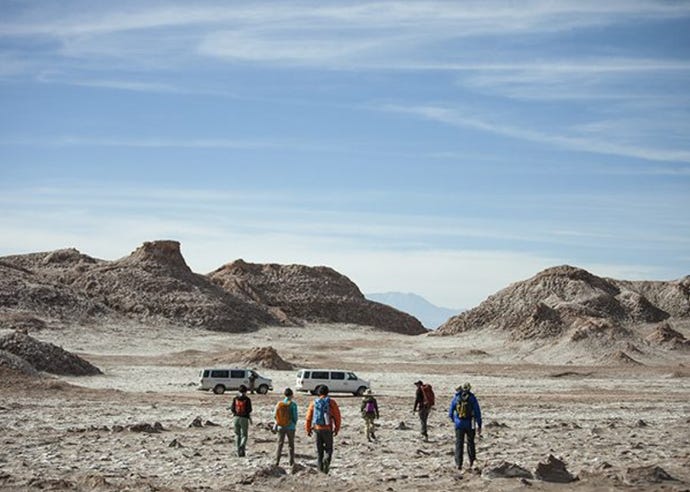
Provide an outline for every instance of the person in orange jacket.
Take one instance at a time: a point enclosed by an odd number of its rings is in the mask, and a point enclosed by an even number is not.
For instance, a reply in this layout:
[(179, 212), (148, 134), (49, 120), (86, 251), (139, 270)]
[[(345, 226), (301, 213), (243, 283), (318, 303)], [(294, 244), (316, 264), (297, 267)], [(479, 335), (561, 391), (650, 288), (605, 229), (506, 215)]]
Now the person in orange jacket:
[(321, 385), (318, 389), (318, 397), (310, 403), (306, 414), (305, 425), (307, 434), (310, 438), (314, 430), (316, 434), (317, 464), (320, 471), (327, 474), (329, 470), (333, 452), (333, 438), (338, 434), (341, 424), (341, 416), (339, 408), (335, 400), (328, 396), (329, 390), (326, 385)]

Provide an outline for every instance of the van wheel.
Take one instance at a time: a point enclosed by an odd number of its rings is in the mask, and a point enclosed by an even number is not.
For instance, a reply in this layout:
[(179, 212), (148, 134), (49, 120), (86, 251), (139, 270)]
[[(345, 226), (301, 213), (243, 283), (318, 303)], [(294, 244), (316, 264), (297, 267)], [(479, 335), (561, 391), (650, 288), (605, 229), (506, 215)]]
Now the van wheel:
[(367, 388), (363, 386), (360, 386), (355, 393), (356, 396), (363, 396)]
[(224, 393), (226, 388), (221, 384), (217, 384), (213, 389), (213, 393), (218, 394), (222, 394)]
[(259, 394), (263, 394), (261, 395), (267, 394), (268, 390), (268, 386), (263, 384), (258, 387), (257, 392)]

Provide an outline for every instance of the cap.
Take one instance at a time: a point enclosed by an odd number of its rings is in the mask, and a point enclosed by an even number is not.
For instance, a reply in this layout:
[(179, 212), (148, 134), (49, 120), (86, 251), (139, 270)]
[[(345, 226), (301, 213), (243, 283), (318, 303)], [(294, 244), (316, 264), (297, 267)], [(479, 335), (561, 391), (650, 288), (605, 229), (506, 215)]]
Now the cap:
[(424, 383), (420, 380), (417, 381), (413, 384), (417, 385), (421, 385)]

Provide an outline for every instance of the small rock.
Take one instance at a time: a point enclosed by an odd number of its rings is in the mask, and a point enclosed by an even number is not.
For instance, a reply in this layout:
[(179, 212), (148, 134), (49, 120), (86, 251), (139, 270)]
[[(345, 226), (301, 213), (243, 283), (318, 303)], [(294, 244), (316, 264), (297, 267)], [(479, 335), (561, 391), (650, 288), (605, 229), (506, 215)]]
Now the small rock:
[(159, 429), (152, 425), (147, 423), (141, 423), (139, 424), (135, 424), (129, 427), (129, 428), (131, 432), (154, 433), (159, 433), (160, 431)]
[(527, 478), (532, 479), (533, 475), (530, 471), (516, 464), (505, 461), (498, 465), (482, 471), (482, 476), (492, 479), (499, 478)]
[(568, 472), (566, 468), (565, 463), (552, 455), (549, 455), (546, 463), (540, 463), (538, 464), (534, 474), (535, 478), (543, 481), (561, 483), (569, 483), (578, 479)]
[(199, 428), (203, 427), (203, 425), (202, 420), (200, 416), (198, 416), (187, 426), (190, 428)]
[(406, 422), (400, 422), (396, 427), (395, 429), (398, 430), (408, 430), (411, 428), (404, 423)]
[(113, 425), (112, 428), (112, 432), (116, 433), (117, 432), (121, 432), (125, 430), (124, 426), (120, 425)]
[(220, 426), (220, 425), (213, 422), (209, 420), (206, 420), (204, 424), (204, 426)]
[(634, 424), (634, 427), (640, 428), (647, 427), (648, 425), (644, 420), (640, 419)]
[(173, 439), (169, 444), (168, 447), (175, 448), (180, 448), (184, 447), (177, 439)]
[(657, 465), (649, 465), (640, 467), (628, 468), (625, 473), (625, 481), (633, 485), (642, 485), (646, 483), (659, 483), (663, 481), (674, 481), (678, 480), (671, 476), (663, 469)]

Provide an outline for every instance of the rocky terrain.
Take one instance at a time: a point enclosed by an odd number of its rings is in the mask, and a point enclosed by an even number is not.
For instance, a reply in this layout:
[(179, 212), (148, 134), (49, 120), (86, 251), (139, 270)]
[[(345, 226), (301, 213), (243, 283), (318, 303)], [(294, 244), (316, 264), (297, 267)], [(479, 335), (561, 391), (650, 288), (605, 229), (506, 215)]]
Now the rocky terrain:
[(208, 275), (212, 282), (233, 294), (268, 308), (272, 314), (285, 321), (295, 320), (319, 323), (350, 323), (367, 326), (374, 326), (385, 330), (408, 334), (419, 334), (427, 332), (416, 318), (386, 305), (366, 299), (359, 289), (351, 280), (328, 267), (310, 267), (299, 265), (253, 264), (238, 260), (218, 269)]
[[(39, 341), (23, 332), (17, 331), (0, 337), (0, 356), (6, 363), (0, 363), (6, 366), (20, 371), (26, 374), (31, 374), (38, 371), (43, 371), (54, 374), (63, 375), (85, 376), (103, 374), (99, 369), (84, 359), (53, 344)], [(8, 353), (14, 357), (2, 357), (1, 353)]]
[(250, 265), (238, 260), (206, 276), (192, 272), (182, 255), (177, 241), (155, 241), (145, 243), (128, 256), (114, 261), (97, 260), (73, 249), (0, 257), (0, 327), (40, 329), (48, 323), (54, 326), (70, 323), (84, 325), (129, 321), (177, 326), (193, 326), (216, 331), (242, 332), (268, 325), (297, 325), (309, 321), (332, 322), (346, 322), (370, 325), (385, 330), (414, 334), (426, 332), (417, 319), (392, 308), (366, 300), (354, 283), (328, 267), (308, 267), (297, 265)]
[[(690, 396), (688, 360), (683, 364), (648, 366), (624, 364), (600, 366), (563, 366), (508, 363), (510, 348), (473, 330), (460, 337), (411, 337), (365, 327), (313, 325), (297, 327), (269, 327), (246, 333), (211, 332), (182, 327), (178, 330), (152, 326), (146, 336), (136, 338), (122, 332), (116, 324), (88, 331), (72, 327), (35, 333), (42, 342), (61, 345), (102, 368), (105, 374), (87, 377), (27, 376), (0, 365), (0, 490), (192, 491), (241, 490), (389, 491), (470, 489), (484, 491), (541, 490), (601, 491), (606, 490), (684, 491), (690, 487)], [(343, 415), (343, 428), (335, 440), (335, 454), (329, 476), (316, 472), (314, 443), (303, 431), (303, 419), (311, 396), (296, 394), (300, 418), (296, 436), (297, 466), (288, 467), (285, 456), (277, 468), (273, 463), (277, 436), (271, 432), (273, 409), (283, 387), (294, 385), (295, 370), (263, 369), (260, 373), (273, 379), (276, 392), (252, 396), (254, 410), (246, 458), (237, 458), (233, 452), (233, 421), (227, 409), (232, 394), (220, 396), (194, 389), (198, 371), (209, 360), (224, 360), (234, 347), (233, 357), (251, 356), (257, 363), (288, 360), (298, 367), (338, 367), (352, 370), (371, 382), (381, 410), (376, 442), (369, 443), (364, 437), (358, 397), (334, 393)], [(455, 386), (469, 380), (481, 404), (484, 426), (475, 470), (456, 470), (453, 463), (453, 430), (446, 413)], [(438, 404), (429, 419), (430, 441), (419, 440), (417, 416), (411, 412), (416, 379), (434, 384)]]
[(634, 361), (638, 358), (652, 358), (670, 350), (682, 351), (688, 348), (688, 341), (683, 333), (690, 324), (688, 306), (690, 302), (690, 276), (674, 282), (643, 282), (621, 281), (598, 277), (582, 269), (569, 266), (561, 266), (545, 270), (530, 279), (515, 283), (491, 296), (477, 307), (451, 318), (435, 332), (439, 335), (457, 335), (476, 330), (494, 333), (512, 342), (523, 342), (532, 347), (558, 346), (561, 353), (586, 353), (604, 363), (608, 357), (614, 362), (624, 360)]

